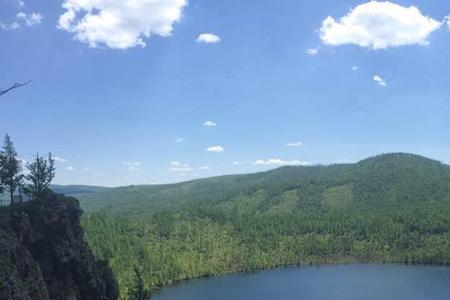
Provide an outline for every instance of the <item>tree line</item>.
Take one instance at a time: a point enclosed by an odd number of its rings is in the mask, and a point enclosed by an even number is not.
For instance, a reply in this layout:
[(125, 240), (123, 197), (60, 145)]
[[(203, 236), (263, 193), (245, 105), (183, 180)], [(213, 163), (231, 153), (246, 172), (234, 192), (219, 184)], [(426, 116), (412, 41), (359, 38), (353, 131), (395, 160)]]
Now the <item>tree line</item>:
[(0, 196), (7, 192), (9, 195), (11, 205), (13, 205), (18, 201), (23, 201), (24, 196), (30, 199), (36, 199), (42, 197), (47, 191), (51, 183), (55, 176), (54, 160), (51, 153), (48, 153), (48, 157), (46, 158), (38, 154), (35, 155), (33, 161), (25, 163), (25, 171), (23, 167), (24, 161), (20, 159), (16, 151), (12, 140), (8, 134), (6, 134), (4, 140), (3, 146), (0, 152)]

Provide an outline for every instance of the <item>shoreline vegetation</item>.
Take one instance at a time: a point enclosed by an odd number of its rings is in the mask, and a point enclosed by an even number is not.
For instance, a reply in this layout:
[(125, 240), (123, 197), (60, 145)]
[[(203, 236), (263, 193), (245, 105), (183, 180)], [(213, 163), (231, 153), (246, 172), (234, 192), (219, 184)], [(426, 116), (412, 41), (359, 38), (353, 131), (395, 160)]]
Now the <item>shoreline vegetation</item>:
[(389, 154), (375, 157), (353, 164), (305, 167), (287, 167), (259, 174), (227, 176), (165, 186), (132, 186), (79, 196), (82, 206), (86, 212), (83, 221), (86, 236), (97, 257), (107, 260), (117, 276), (122, 299), (126, 299), (135, 282), (135, 267), (139, 268), (145, 287), (150, 292), (183, 280), (234, 273), (264, 270), (283, 266), (319, 264), (388, 263), (450, 265), (450, 167), (442, 163), (411, 154)]

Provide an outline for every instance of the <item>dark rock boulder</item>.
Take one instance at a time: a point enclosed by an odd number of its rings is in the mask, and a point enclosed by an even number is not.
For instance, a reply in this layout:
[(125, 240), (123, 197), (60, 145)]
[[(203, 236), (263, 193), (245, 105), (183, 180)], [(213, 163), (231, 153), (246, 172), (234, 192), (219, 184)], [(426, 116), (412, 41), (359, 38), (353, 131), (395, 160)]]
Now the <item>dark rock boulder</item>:
[(0, 299), (13, 299), (17, 300), (28, 299), (47, 299), (70, 300), (74, 299), (91, 300), (114, 300), (118, 298), (118, 292), (117, 283), (111, 270), (105, 262), (96, 259), (84, 238), (84, 232), (80, 225), (81, 210), (77, 199), (49, 193), (44, 199), (40, 199), (30, 202), (19, 204), (14, 208), (3, 208), (0, 212)]

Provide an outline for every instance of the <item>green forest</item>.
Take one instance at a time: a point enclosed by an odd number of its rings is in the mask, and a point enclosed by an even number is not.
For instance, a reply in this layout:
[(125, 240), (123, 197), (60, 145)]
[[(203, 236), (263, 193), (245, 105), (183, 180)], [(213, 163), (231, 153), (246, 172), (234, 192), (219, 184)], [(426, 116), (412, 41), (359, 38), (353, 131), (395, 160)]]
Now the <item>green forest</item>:
[(360, 262), (423, 264), (450, 264), (450, 166), (416, 155), (399, 153), (376, 156), (356, 163), (324, 166), (286, 167), (262, 173), (217, 177), (169, 185), (133, 186), (101, 190), (77, 195), (85, 212), (83, 223), (89, 242), (97, 256), (108, 261), (116, 274), (123, 299), (135, 288), (137, 270), (146, 289), (151, 291), (179, 280), (235, 272), (249, 271), (286, 265), (325, 264)]

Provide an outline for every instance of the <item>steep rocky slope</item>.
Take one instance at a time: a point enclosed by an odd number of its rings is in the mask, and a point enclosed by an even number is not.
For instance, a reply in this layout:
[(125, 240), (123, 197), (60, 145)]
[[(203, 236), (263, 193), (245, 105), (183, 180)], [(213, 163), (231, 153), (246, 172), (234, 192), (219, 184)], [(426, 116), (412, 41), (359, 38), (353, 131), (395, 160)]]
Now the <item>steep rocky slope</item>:
[(97, 261), (90, 248), (84, 238), (84, 233), (80, 225), (80, 219), (82, 212), (76, 199), (54, 194), (50, 192), (45, 198), (30, 202), (16, 205), (15, 209), (7, 208), (1, 208), (0, 213), (0, 299), (5, 300), (12, 299), (16, 300), (35, 299), (43, 300), (48, 299), (68, 300), (77, 299), (87, 300), (91, 299), (102, 300), (118, 299), (117, 283), (113, 274), (105, 262)]

